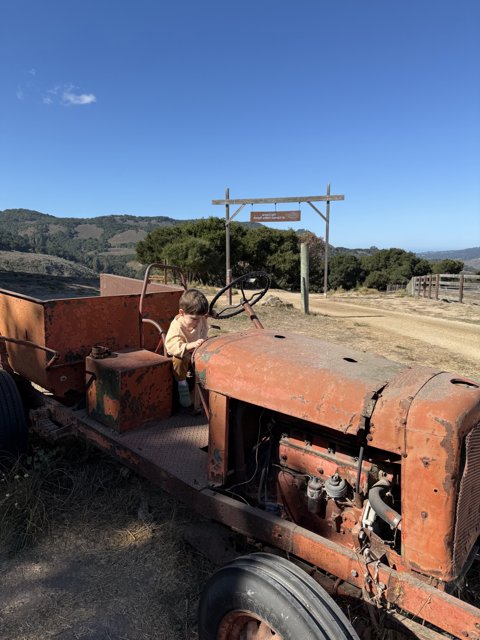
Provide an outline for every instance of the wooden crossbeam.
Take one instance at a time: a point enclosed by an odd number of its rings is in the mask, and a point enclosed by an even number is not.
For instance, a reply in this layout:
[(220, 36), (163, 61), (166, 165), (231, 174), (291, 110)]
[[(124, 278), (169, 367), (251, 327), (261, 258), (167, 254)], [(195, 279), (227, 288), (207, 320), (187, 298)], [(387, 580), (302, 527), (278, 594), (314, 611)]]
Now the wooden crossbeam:
[(230, 205), (263, 204), (288, 203), (303, 202), (328, 201), (344, 201), (344, 195), (322, 195), (320, 196), (306, 196), (290, 197), (268, 198), (233, 199), (223, 200), (212, 200), (212, 205)]

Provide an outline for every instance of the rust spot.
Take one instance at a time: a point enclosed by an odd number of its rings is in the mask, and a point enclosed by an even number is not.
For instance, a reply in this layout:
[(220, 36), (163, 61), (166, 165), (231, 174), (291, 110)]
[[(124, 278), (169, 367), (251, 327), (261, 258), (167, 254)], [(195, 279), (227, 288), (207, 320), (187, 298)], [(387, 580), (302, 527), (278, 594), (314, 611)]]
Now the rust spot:
[(136, 455), (131, 451), (121, 448), (115, 448), (115, 454), (120, 458), (130, 464), (135, 466), (139, 466), (140, 461)]

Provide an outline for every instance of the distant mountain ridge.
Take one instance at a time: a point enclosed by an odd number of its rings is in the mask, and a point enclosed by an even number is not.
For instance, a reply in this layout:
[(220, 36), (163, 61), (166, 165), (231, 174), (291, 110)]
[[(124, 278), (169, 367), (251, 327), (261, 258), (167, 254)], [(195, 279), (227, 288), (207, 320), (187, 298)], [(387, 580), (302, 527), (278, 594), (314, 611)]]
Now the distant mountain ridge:
[(0, 249), (31, 252), (51, 255), (82, 264), (96, 271), (111, 271), (128, 275), (136, 275), (139, 268), (136, 258), (135, 248), (137, 243), (146, 237), (149, 232), (160, 226), (171, 226), (185, 222), (164, 216), (109, 215), (92, 218), (63, 218), (27, 209), (8, 209), (0, 212)]
[(476, 271), (480, 270), (480, 247), (474, 247), (470, 248), (458, 250), (434, 251), (419, 253), (417, 255), (430, 261), (449, 259), (456, 260), (460, 260), (464, 262), (465, 271)]
[[(105, 271), (135, 276), (142, 270), (136, 259), (135, 247), (139, 241), (144, 239), (149, 232), (160, 226), (171, 226), (181, 224), (188, 220), (178, 220), (165, 216), (139, 216), (124, 214), (116, 214), (86, 218), (59, 217), (27, 209), (7, 209), (0, 212), (0, 250), (7, 251), (33, 252), (37, 254), (47, 254), (85, 265), (96, 272)], [(480, 246), (466, 249), (417, 253), (420, 257), (430, 260), (454, 259), (463, 261), (467, 269), (480, 270)], [(379, 251), (375, 246), (367, 248), (350, 249), (343, 247), (331, 247), (332, 255), (343, 253), (351, 253), (359, 257)], [(263, 226), (257, 223), (243, 223), (252, 226)]]
[(470, 248), (457, 250), (433, 251), (418, 253), (416, 254), (428, 260), (435, 260), (452, 259), (465, 261), (475, 259), (480, 259), (480, 247), (474, 247)]

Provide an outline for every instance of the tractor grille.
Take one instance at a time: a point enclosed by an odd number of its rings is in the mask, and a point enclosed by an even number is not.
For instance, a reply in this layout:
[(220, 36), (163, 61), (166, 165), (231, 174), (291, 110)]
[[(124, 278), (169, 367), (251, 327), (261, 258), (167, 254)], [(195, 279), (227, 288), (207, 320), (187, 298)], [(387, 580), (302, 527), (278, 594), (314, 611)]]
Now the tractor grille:
[(459, 490), (456, 514), (456, 520), (453, 555), (455, 570), (458, 575), (461, 571), (480, 533), (480, 422), (470, 432), (466, 437), (464, 443), (465, 449), (463, 453), (465, 462)]

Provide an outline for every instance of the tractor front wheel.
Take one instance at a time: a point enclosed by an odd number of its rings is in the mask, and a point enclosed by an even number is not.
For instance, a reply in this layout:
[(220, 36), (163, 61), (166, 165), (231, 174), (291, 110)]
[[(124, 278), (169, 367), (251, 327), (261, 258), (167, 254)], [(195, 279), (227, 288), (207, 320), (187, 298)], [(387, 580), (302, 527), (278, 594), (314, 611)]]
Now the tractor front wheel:
[(200, 598), (198, 631), (200, 640), (328, 640), (358, 640), (357, 634), (339, 607), (314, 579), (291, 562), (280, 557), (264, 553), (257, 553), (238, 558), (212, 575)]

